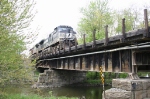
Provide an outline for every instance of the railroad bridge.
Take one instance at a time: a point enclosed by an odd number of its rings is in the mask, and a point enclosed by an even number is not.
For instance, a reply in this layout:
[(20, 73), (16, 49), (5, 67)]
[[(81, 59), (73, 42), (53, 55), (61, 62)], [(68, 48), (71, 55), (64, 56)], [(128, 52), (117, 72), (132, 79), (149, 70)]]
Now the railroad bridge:
[[(78, 82), (75, 80), (83, 80), (85, 76), (85, 72), (88, 71), (94, 71), (99, 72), (101, 66), (104, 72), (111, 72), (120, 73), (122, 72), (129, 73), (129, 79), (139, 79), (139, 77), (135, 74), (139, 71), (150, 71), (150, 28), (148, 24), (147, 10), (145, 8), (144, 13), (144, 19), (145, 27), (140, 29), (130, 31), (126, 31), (125, 27), (125, 19), (122, 19), (122, 34), (111, 37), (108, 37), (108, 27), (106, 24), (105, 31), (105, 39), (99, 40), (95, 40), (95, 31), (93, 31), (93, 41), (89, 43), (86, 43), (85, 36), (84, 34), (83, 39), (84, 43), (81, 45), (74, 44), (76, 45), (72, 47), (65, 48), (62, 50), (56, 50), (52, 53), (45, 54), (43, 53), (39, 58), (39, 60), (37, 60), (36, 68), (42, 69), (43, 68), (47, 68), (52, 69), (56, 71), (56, 74), (53, 74), (54, 71), (50, 70), (45, 70), (43, 74), (40, 74), (39, 81), (37, 81), (42, 83), (47, 82), (47, 84), (51, 84), (55, 82), (56, 87), (62, 84), (58, 83), (56, 85), (56, 82), (65, 82), (61, 85), (66, 84), (66, 82), (71, 83)], [(48, 80), (50, 75), (53, 75), (53, 81)], [(68, 80), (65, 76), (61, 76), (64, 74), (70, 77), (69, 78)], [(72, 75), (76, 76), (76, 79), (74, 76), (72, 79)], [(81, 73), (80, 71), (82, 71), (82, 75)], [(75, 73), (76, 71), (76, 74), (72, 74)], [(113, 86), (117, 87), (116, 85)], [(59, 79), (61, 78), (62, 80)]]
[(122, 34), (120, 35), (115, 36), (111, 37), (108, 37), (108, 27), (106, 24), (105, 31), (105, 39), (101, 40), (95, 40), (95, 30), (93, 33), (93, 41), (89, 43), (86, 43), (85, 38), (85, 34), (83, 37), (84, 44), (80, 45), (75, 44), (75, 46), (71, 47), (65, 48), (62, 50), (56, 50), (52, 53), (44, 54), (44, 52), (42, 53), (37, 62), (36, 67), (39, 68), (44, 68), (61, 69), (70, 70), (91, 71), (99, 71), (100, 67), (102, 67), (104, 72), (121, 72), (134, 73), (138, 71), (150, 71), (150, 28), (148, 25), (148, 18), (145, 10), (144, 19), (145, 17), (145, 27), (140, 29), (135, 30), (126, 32), (125, 27), (125, 19), (122, 19)]
[[(149, 28), (150, 30), (149, 26), (148, 28), (145, 28), (132, 31), (124, 33), (121, 35), (114, 36), (109, 38), (106, 36), (106, 38), (102, 40), (93, 40), (95, 41), (89, 43), (85, 43), (81, 45), (77, 45), (72, 47), (67, 48), (63, 50), (56, 51), (53, 53), (48, 54), (40, 56), (40, 60), (37, 61), (37, 67), (46, 68), (60, 69), (71, 70), (92, 71), (99, 71), (100, 67), (102, 67), (104, 72), (124, 72), (133, 73), (139, 71), (149, 71), (150, 69), (150, 42), (149, 34), (150, 36)], [(106, 33), (108, 33), (107, 30)]]

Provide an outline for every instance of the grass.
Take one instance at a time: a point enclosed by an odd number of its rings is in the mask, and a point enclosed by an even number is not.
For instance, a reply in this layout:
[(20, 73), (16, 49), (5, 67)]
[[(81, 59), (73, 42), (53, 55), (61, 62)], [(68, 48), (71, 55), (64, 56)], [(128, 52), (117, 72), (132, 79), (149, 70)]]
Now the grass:
[(49, 98), (45, 98), (41, 96), (36, 95), (32, 95), (18, 94), (11, 94), (7, 96), (7, 99), (47, 99)]
[(5, 95), (7, 94), (3, 95), (5, 94), (0, 94), (0, 99), (79, 99), (75, 97), (66, 97), (64, 96), (60, 97), (56, 97), (52, 95), (48, 96), (50, 97), (45, 97), (38, 95), (34, 94), (30, 95), (22, 94), (9, 94)]

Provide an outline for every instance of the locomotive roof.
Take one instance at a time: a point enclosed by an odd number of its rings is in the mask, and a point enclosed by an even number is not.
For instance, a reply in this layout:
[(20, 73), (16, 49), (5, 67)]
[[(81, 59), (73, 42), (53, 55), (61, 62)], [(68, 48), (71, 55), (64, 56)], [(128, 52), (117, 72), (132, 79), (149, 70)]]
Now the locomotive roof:
[(44, 43), (45, 39), (42, 39), (39, 43), (40, 45)]
[(59, 26), (55, 27), (57, 28), (73, 28), (71, 26), (65, 25), (61, 25)]

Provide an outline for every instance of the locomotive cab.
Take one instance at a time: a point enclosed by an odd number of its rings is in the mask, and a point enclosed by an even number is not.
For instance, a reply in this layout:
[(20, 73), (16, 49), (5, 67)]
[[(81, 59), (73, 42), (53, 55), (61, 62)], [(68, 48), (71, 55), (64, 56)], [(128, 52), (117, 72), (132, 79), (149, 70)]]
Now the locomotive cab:
[(74, 32), (72, 27), (68, 26), (61, 26), (57, 27), (57, 30), (59, 34), (59, 40), (61, 41), (68, 40), (72, 40), (72, 41), (76, 38), (75, 34), (77, 33), (75, 32)]
[(57, 48), (60, 47), (62, 49), (65, 43), (65, 46), (68, 46), (69, 44), (69, 40), (71, 44), (71, 46), (74, 46), (75, 45), (76, 37), (76, 33), (71, 26), (61, 25), (57, 27), (56, 27), (53, 32), (49, 35), (49, 41), (50, 41), (52, 46), (55, 47), (53, 46), (57, 46)]

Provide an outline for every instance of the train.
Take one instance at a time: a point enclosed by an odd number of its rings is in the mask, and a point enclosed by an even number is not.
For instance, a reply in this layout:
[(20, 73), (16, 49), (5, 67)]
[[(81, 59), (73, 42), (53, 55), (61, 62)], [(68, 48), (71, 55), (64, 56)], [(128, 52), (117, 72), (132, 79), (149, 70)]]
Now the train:
[(44, 56), (47, 56), (53, 53), (55, 52), (53, 51), (59, 50), (63, 50), (64, 48), (65, 46), (65, 48), (69, 46), (69, 42), (70, 42), (70, 46), (74, 46), (76, 42), (76, 44), (78, 44), (77, 42), (76, 33), (71, 26), (65, 25), (62, 25), (55, 27), (52, 33), (50, 33), (48, 37), (46, 39), (42, 39), (39, 43), (35, 44), (30, 50), (30, 53), (31, 61), (35, 60), (40, 59)]

